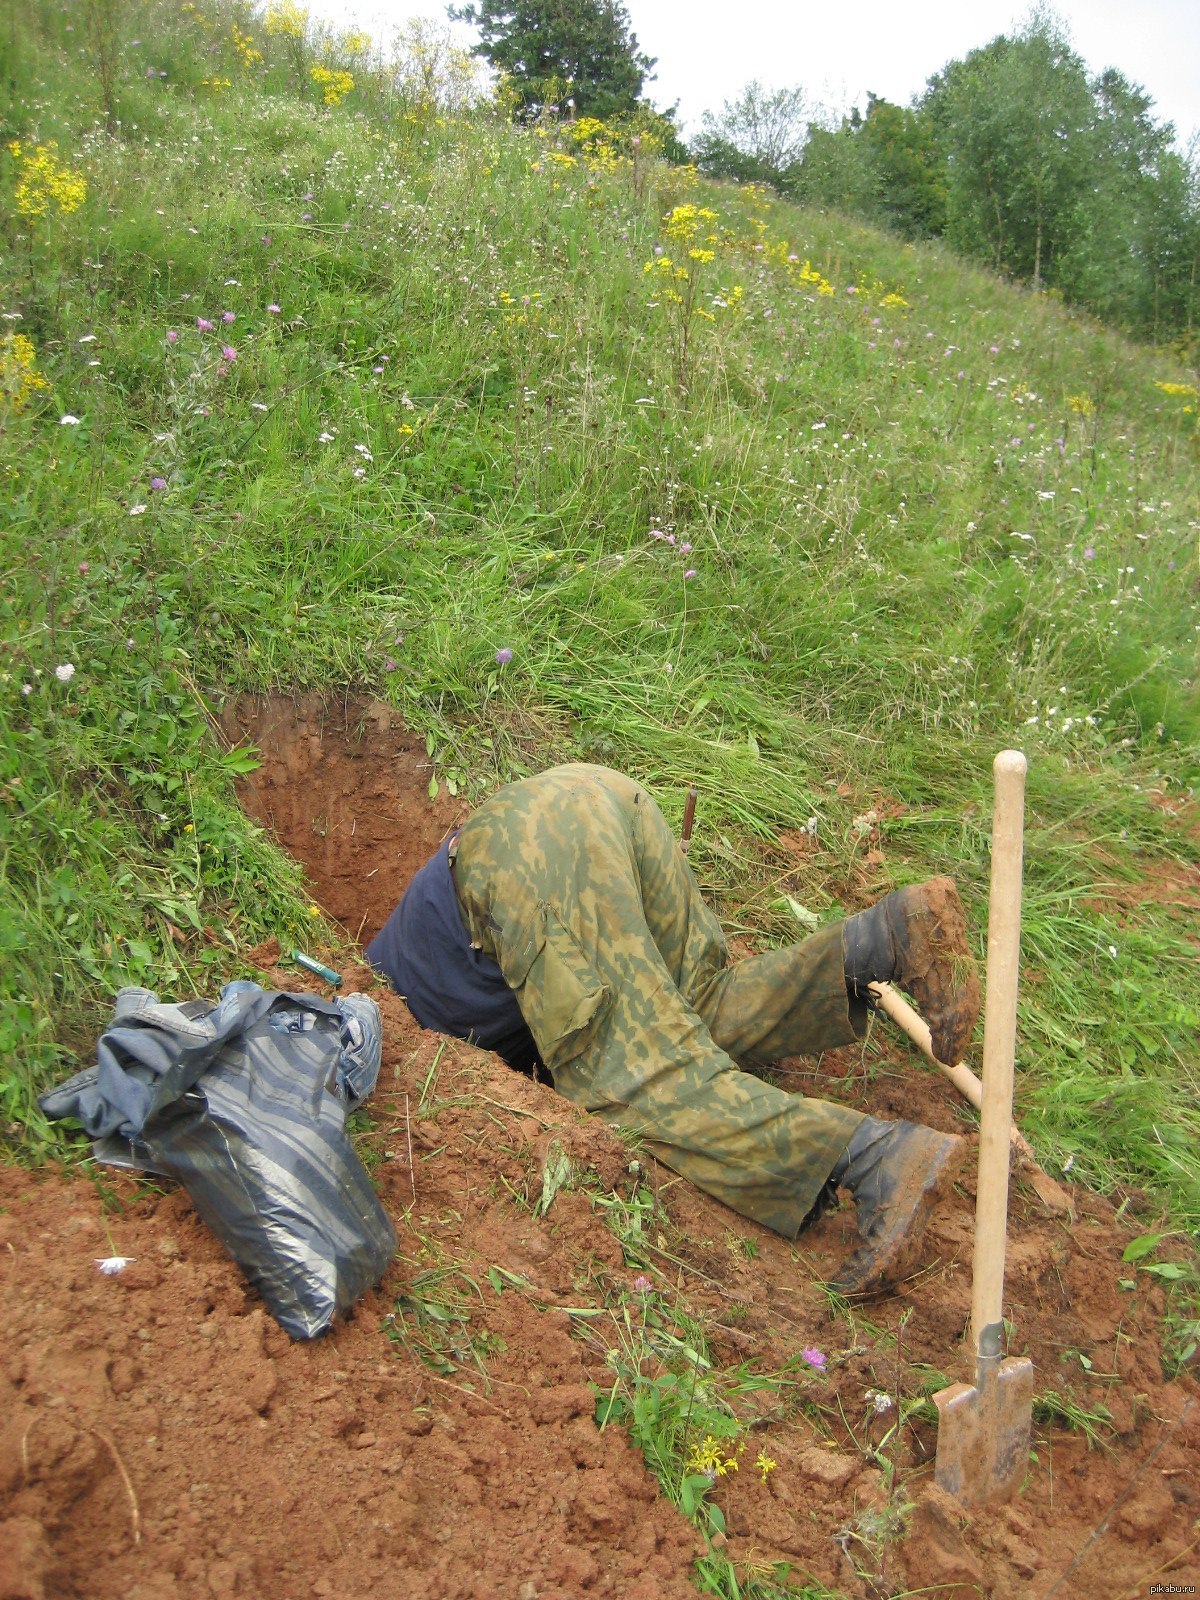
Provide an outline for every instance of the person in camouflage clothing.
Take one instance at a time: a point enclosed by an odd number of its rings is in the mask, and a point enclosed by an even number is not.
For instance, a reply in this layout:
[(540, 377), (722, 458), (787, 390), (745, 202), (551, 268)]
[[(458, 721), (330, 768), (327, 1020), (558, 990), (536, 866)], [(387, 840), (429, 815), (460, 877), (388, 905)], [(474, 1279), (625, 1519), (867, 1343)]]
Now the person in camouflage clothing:
[(833, 1280), (842, 1293), (866, 1293), (893, 1279), (911, 1262), (931, 1206), (961, 1166), (965, 1141), (914, 1124), (879, 1121), (838, 1105), (785, 1092), (755, 1075), (757, 1066), (850, 1043), (865, 1031), (871, 981), (895, 981), (911, 993), (929, 1021), (938, 1058), (956, 1063), (978, 1017), (979, 987), (957, 896), (948, 878), (896, 892), (869, 909), (789, 947), (731, 963), (723, 934), (665, 820), (646, 790), (625, 775), (597, 766), (573, 763), (504, 787), (487, 800), (422, 870), (366, 955), (393, 983), (423, 1025), (497, 1050), (516, 1066), (545, 1065), (558, 1093), (643, 1139), (652, 1155), (737, 1211), (792, 1239), (840, 1185), (853, 1194), (862, 1247)]

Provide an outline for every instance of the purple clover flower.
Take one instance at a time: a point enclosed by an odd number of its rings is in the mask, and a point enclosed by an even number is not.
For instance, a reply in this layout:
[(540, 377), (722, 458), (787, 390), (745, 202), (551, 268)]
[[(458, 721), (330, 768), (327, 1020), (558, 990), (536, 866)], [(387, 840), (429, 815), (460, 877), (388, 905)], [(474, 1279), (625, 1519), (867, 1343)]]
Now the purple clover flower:
[(233, 323), (236, 319), (236, 315), (232, 310), (227, 310), (222, 313), (221, 320), (224, 324), (229, 325)]
[(203, 332), (212, 331), (214, 327), (214, 323), (209, 319), (202, 317), (197, 317), (196, 324), (198, 331)]
[(804, 1347), (801, 1353), (803, 1360), (810, 1366), (819, 1371), (825, 1370), (827, 1361), (825, 1354), (816, 1346)]
[(513, 651), (508, 647), (502, 647), (495, 652), (495, 660), (498, 665), (504, 666), (510, 663), (513, 658)]
[(222, 356), (225, 361), (231, 364), (237, 360), (237, 352), (235, 348), (229, 345), (222, 346)]

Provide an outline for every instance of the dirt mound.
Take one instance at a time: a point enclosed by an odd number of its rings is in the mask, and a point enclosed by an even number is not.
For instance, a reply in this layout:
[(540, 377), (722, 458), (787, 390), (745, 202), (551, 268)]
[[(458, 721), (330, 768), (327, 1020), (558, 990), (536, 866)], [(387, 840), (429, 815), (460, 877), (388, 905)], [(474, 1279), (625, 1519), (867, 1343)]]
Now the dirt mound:
[[(373, 991), (385, 1014), (385, 1061), (362, 1147), (401, 1239), (384, 1284), (323, 1342), (296, 1346), (277, 1329), (181, 1193), (115, 1174), (0, 1173), (0, 1275), (8, 1335), (0, 1351), (0, 1599), (213, 1600), (269, 1593), (283, 1600), (564, 1600), (583, 1595), (684, 1600), (703, 1539), (667, 1502), (620, 1427), (595, 1425), (595, 1395), (613, 1389), (615, 1349), (630, 1308), (682, 1336), (702, 1328), (716, 1364), (770, 1374), (787, 1364), (786, 1384), (743, 1393), (746, 1452), (713, 1491), (741, 1579), (790, 1572), (856, 1598), (919, 1592), (1013, 1600), (1146, 1595), (1152, 1583), (1200, 1583), (1200, 1407), (1194, 1382), (1161, 1377), (1162, 1289), (1119, 1258), (1135, 1227), (1106, 1201), (1075, 1188), (1076, 1223), (1048, 1213), (1019, 1185), (1013, 1199), (1006, 1293), (1012, 1352), (1032, 1355), (1041, 1399), (1029, 1479), (1013, 1506), (966, 1515), (932, 1486), (932, 1388), (965, 1375), (961, 1344), (969, 1313), (973, 1189), (970, 1181), (935, 1216), (926, 1266), (898, 1294), (846, 1315), (831, 1307), (819, 1284), (854, 1246), (852, 1211), (833, 1213), (791, 1246), (647, 1163), (631, 1173), (631, 1150), (610, 1130), (491, 1057), (425, 1033), (366, 970), (344, 961), (345, 987)], [(311, 870), (318, 901), (353, 932), (376, 925), (456, 815), (428, 800), (424, 748), (365, 706), (329, 712), (259, 704), (244, 714), (268, 755), (246, 798)], [(867, 1086), (860, 1049), (793, 1066), (784, 1086), (962, 1131), (956, 1106), (900, 1042), (878, 1036), (888, 1067)], [(600, 1202), (616, 1193), (640, 1223), (617, 1239)], [(390, 851), (388, 893), (368, 896), (379, 851)], [(133, 1257), (121, 1274), (102, 1276), (97, 1258)], [(566, 1156), (574, 1176), (548, 1197)]]

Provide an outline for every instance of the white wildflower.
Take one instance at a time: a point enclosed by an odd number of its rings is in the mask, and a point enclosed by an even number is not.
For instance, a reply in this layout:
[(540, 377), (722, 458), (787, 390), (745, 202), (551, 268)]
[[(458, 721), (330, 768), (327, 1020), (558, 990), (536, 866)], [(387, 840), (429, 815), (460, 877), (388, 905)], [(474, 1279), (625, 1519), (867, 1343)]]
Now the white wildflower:
[(65, 684), (70, 682), (75, 675), (76, 669), (74, 665), (68, 662), (60, 664), (55, 667), (55, 675), (58, 680)]
[(95, 1263), (99, 1271), (106, 1276), (115, 1276), (137, 1259), (123, 1256), (111, 1256), (107, 1258), (95, 1258)]

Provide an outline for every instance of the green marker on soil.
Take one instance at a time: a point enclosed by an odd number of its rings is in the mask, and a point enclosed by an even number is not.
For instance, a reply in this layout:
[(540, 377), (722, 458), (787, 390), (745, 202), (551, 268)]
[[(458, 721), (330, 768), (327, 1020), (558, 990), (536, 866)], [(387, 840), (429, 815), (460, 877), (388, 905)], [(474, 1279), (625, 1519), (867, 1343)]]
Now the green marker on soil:
[(293, 950), (292, 959), (294, 963), (334, 985), (341, 985), (341, 975), (308, 955), (298, 950)]

